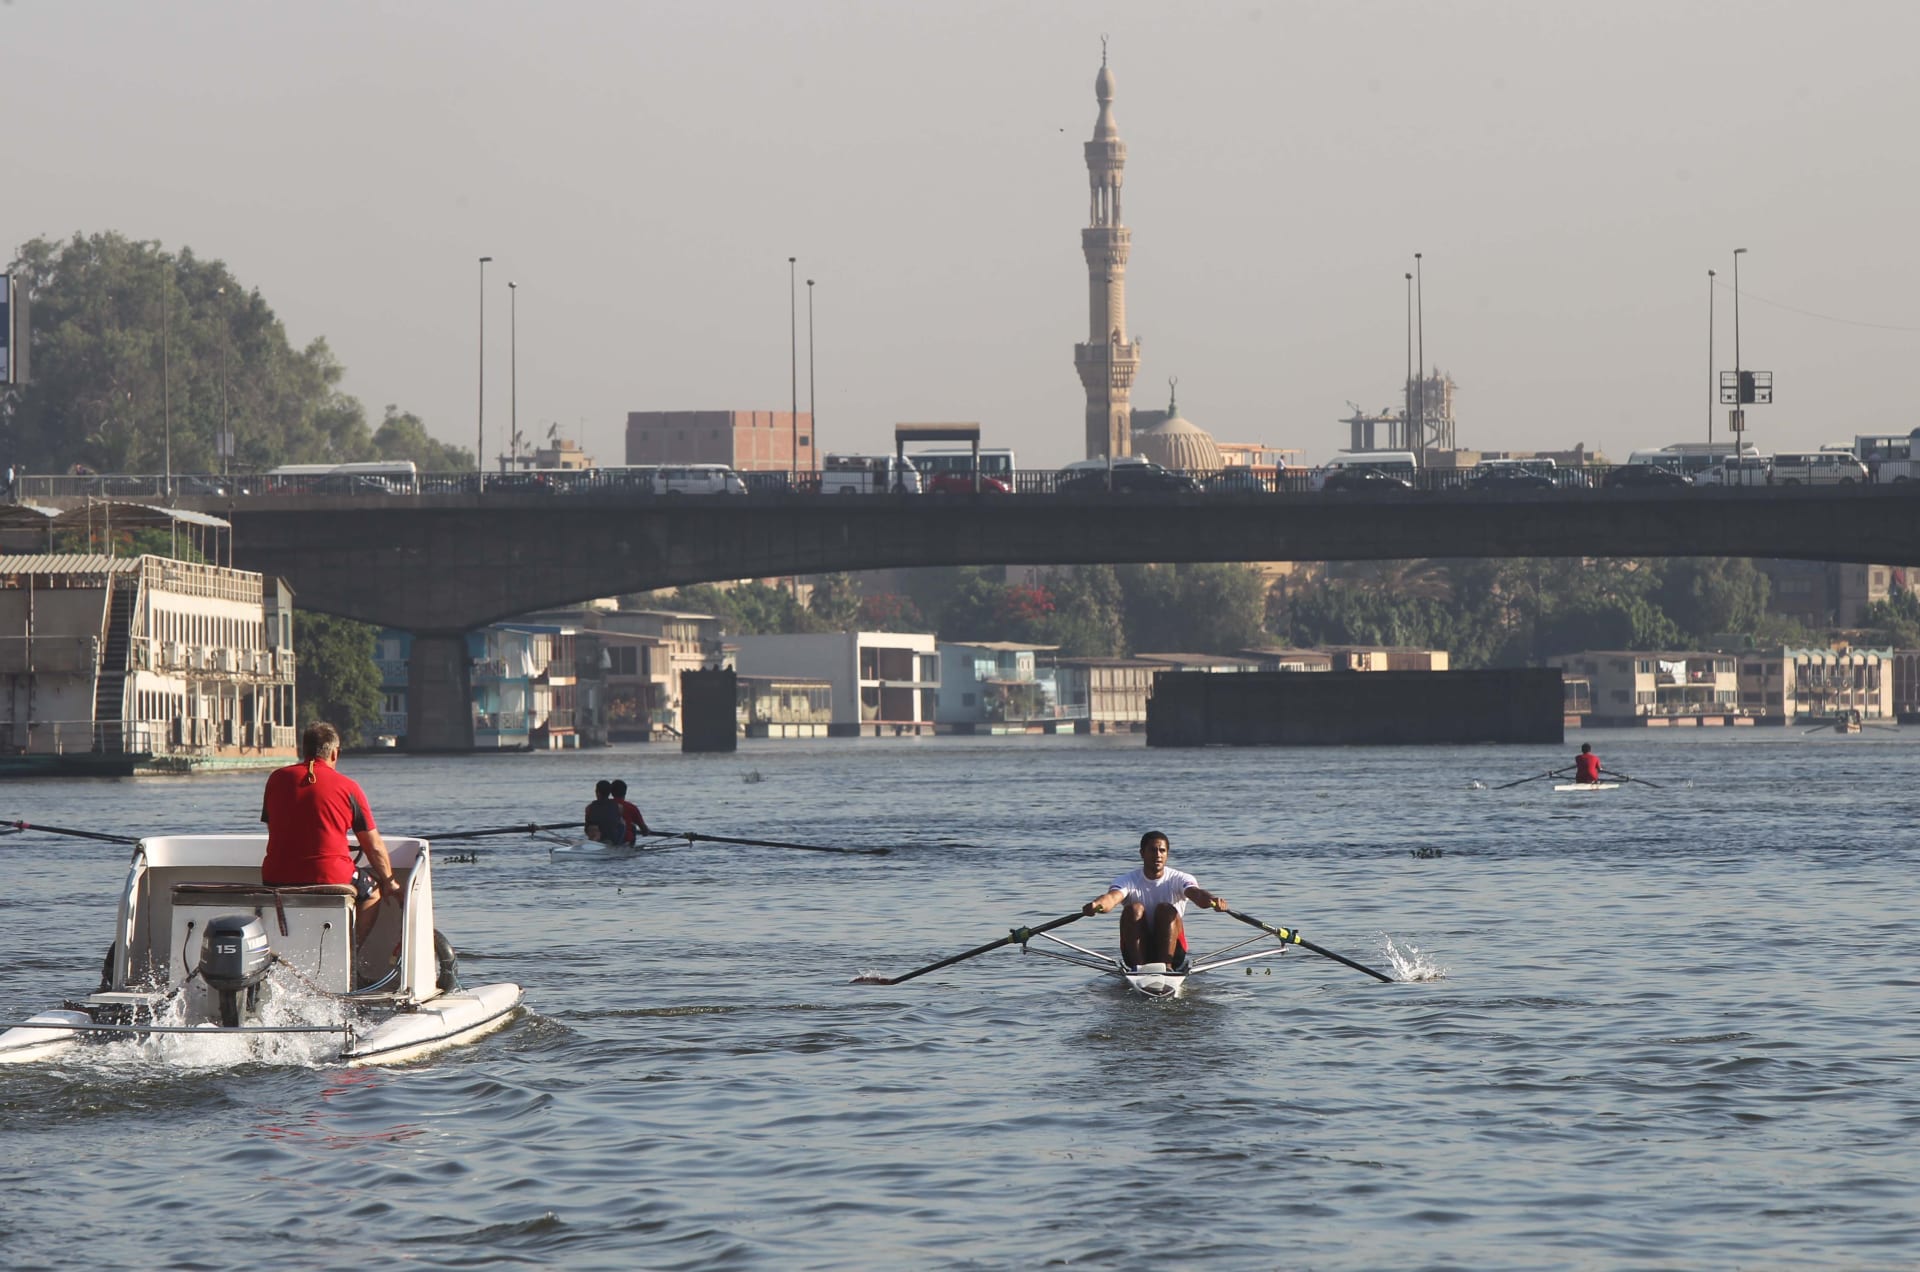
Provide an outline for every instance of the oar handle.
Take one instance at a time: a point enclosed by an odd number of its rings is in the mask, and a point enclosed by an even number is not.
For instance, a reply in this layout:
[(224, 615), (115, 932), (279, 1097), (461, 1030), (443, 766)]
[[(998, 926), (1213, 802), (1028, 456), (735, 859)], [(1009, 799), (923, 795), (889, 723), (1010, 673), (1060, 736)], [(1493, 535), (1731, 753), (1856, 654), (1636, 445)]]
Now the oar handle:
[(1648, 785), (1656, 789), (1662, 789), (1661, 784), (1604, 769), (1600, 771), (1603, 776), (1608, 776), (1622, 781)]
[(1226, 911), (1231, 917), (1267, 932), (1283, 942), (1295, 944), (1322, 956), (1350, 967), (1383, 982), (1392, 983), (1394, 978), (1305, 939), (1298, 931), (1269, 925), (1240, 911), (1230, 909)]

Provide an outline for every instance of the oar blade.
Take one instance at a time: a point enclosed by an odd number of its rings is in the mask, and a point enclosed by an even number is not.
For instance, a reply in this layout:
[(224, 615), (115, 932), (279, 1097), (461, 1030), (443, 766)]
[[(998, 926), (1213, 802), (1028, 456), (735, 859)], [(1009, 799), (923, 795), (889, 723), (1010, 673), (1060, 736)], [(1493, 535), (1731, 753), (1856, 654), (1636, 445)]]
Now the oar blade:
[(1267, 932), (1283, 942), (1297, 945), (1312, 952), (1362, 972), (1383, 983), (1394, 983), (1396, 978), (1305, 939), (1298, 931), (1269, 925), (1249, 915), (1230, 908), (1227, 912), (1233, 918)]

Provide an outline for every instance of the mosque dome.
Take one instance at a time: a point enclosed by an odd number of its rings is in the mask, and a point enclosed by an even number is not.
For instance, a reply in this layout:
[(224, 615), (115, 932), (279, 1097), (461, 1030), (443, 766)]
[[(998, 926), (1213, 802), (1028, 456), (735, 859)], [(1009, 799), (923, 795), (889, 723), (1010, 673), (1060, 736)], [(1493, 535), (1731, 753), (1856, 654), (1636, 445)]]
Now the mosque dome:
[(1212, 435), (1179, 415), (1175, 398), (1170, 394), (1167, 418), (1138, 434), (1134, 440), (1134, 450), (1166, 468), (1175, 470), (1209, 472), (1220, 469), (1223, 465), (1220, 452)]

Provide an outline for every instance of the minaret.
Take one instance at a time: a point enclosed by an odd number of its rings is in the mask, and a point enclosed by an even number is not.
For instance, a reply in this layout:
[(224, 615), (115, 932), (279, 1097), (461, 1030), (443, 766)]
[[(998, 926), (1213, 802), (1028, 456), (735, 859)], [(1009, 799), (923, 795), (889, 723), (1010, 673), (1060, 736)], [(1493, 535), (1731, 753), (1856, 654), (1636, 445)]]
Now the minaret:
[(1102, 64), (1094, 87), (1100, 110), (1092, 139), (1083, 145), (1091, 187), (1090, 225), (1082, 231), (1083, 250), (1089, 270), (1090, 324), (1088, 342), (1075, 345), (1075, 365), (1086, 391), (1086, 444), (1088, 459), (1131, 454), (1130, 392), (1139, 363), (1140, 344), (1126, 333), (1125, 273), (1130, 247), (1130, 231), (1122, 225), (1121, 200), (1127, 146), (1119, 139), (1112, 109), (1115, 79), (1106, 62), (1104, 37)]

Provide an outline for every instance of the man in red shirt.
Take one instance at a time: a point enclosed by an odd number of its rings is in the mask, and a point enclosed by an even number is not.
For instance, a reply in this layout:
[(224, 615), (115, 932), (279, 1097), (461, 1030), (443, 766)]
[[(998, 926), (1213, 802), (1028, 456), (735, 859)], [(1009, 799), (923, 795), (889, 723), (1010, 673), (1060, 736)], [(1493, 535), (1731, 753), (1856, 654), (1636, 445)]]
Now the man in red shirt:
[(1574, 779), (1576, 783), (1587, 784), (1598, 784), (1601, 778), (1601, 763), (1597, 755), (1593, 754), (1590, 744), (1583, 743), (1579, 754), (1574, 759)]
[(616, 779), (610, 783), (610, 794), (612, 799), (619, 804), (627, 830), (628, 842), (632, 842), (640, 836), (649, 836), (653, 834), (638, 807), (626, 799), (628, 787), (624, 781)]
[[(364, 935), (381, 900), (398, 896), (401, 890), (363, 789), (335, 769), (341, 740), (332, 725), (319, 721), (302, 732), (301, 761), (271, 773), (264, 792), (261, 820), (268, 825), (268, 844), (262, 867), (262, 882), (268, 886), (347, 884), (356, 888), (356, 939)], [(351, 831), (369, 863), (357, 869), (346, 839)]]

